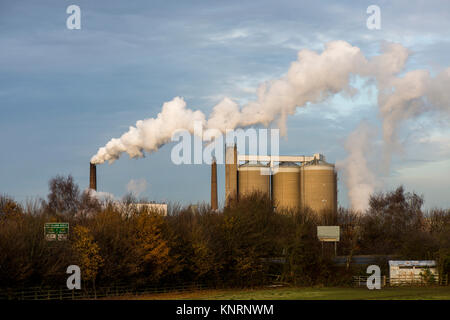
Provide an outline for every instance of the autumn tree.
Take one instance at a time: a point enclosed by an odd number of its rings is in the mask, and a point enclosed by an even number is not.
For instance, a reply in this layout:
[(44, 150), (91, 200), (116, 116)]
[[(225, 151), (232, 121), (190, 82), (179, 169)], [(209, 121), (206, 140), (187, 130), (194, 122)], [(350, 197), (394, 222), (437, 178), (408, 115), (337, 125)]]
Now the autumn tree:
[(80, 267), (83, 281), (92, 283), (95, 290), (95, 280), (97, 276), (99, 270), (103, 264), (103, 258), (101, 257), (99, 247), (95, 241), (89, 229), (83, 226), (76, 226), (74, 229), (74, 239), (72, 245), (73, 250), (76, 256), (78, 264)]
[(7, 215), (19, 215), (23, 213), (23, 210), (21, 206), (15, 201), (10, 197), (6, 195), (0, 195), (0, 218), (4, 218), (5, 219)]
[(163, 238), (162, 230), (164, 222), (163, 218), (160, 214), (145, 210), (143, 210), (135, 214), (132, 232), (133, 232), (133, 241), (131, 249), (135, 260), (135, 271), (141, 280), (142, 281), (158, 281), (165, 271), (166, 272), (171, 261), (169, 254), (169, 248), (166, 239)]
[(28, 248), (25, 238), (25, 233), (31, 233), (25, 226), (25, 218), (20, 207), (12, 198), (5, 196), (0, 196), (0, 286), (6, 286), (24, 280), (32, 274), (32, 267), (31, 262), (25, 254)]
[(262, 283), (267, 280), (267, 274), (268, 266), (267, 259), (279, 256), (281, 252), (278, 239), (282, 231), (280, 227), (278, 216), (274, 211), (270, 200), (266, 195), (256, 192), (245, 197), (240, 198), (238, 202), (234, 202), (229, 206), (224, 209), (224, 215), (222, 227), (222, 231), (224, 235), (223, 252), (225, 261), (224, 265), (224, 269), (228, 271), (230, 279), (234, 279), (235, 283), (240, 285), (245, 284), (252, 285), (256, 283)]

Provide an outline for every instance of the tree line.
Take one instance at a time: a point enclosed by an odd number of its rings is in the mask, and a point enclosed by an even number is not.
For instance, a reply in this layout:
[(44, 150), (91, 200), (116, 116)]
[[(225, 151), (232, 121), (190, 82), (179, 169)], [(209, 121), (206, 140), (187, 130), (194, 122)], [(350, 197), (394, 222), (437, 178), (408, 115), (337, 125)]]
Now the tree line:
[[(450, 274), (450, 209), (423, 210), (423, 197), (405, 191), (403, 187), (384, 193), (371, 195), (369, 208), (363, 213), (341, 208), (335, 213), (328, 212), (316, 213), (307, 209), (275, 212), (271, 200), (264, 195), (255, 193), (237, 201), (233, 200), (221, 211), (212, 211), (209, 205), (191, 206), (170, 205), (166, 216), (143, 207), (139, 209), (131, 204), (136, 201), (131, 195), (121, 200), (125, 205), (117, 206), (113, 201), (100, 201), (88, 192), (81, 192), (71, 177), (57, 176), (49, 181), (49, 197), (22, 205), (6, 195), (0, 196), (0, 288), (14, 288), (32, 286), (64, 286), (67, 277), (66, 268), (73, 264), (80, 266), (85, 287), (120, 284), (135, 285), (173, 285), (189, 282), (196, 282), (209, 285), (246, 287), (264, 285), (276, 280), (295, 285), (350, 285), (353, 276), (364, 269), (350, 263), (340, 267), (333, 262), (334, 249), (319, 243), (315, 228), (320, 225), (340, 225), (341, 237), (338, 247), (338, 255), (350, 257), (363, 254), (393, 256), (399, 259), (436, 259), (440, 274)], [(70, 222), (70, 231), (68, 241), (45, 241), (43, 226), (47, 222)], [(380, 261), (385, 267), (387, 261)]]

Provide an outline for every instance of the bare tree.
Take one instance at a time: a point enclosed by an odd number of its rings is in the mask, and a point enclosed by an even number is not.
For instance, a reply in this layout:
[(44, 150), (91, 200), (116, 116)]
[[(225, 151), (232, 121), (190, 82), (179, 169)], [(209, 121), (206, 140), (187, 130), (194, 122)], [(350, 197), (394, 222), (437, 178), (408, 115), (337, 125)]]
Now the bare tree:
[(71, 175), (64, 177), (59, 175), (49, 180), (49, 188), (50, 192), (48, 195), (48, 202), (46, 206), (49, 212), (56, 214), (67, 214), (72, 216), (76, 213), (79, 208), (80, 204), (80, 193), (78, 185), (75, 184)]

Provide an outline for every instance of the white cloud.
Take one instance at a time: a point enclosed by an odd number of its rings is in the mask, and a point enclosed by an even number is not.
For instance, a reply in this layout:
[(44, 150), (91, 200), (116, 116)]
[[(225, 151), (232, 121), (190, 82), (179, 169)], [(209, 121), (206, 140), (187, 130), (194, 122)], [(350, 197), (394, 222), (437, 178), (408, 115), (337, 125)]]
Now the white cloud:
[(225, 32), (221, 33), (217, 33), (209, 36), (209, 40), (211, 41), (224, 43), (230, 41), (237, 39), (241, 39), (246, 38), (250, 36), (250, 32), (248, 30), (244, 29), (232, 29), (232, 30)]

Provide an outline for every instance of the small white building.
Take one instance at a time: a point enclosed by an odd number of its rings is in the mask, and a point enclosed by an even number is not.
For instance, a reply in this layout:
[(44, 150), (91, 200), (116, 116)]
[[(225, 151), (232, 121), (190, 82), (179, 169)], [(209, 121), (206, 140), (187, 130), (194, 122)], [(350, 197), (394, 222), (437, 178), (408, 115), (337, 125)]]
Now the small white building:
[(152, 202), (150, 203), (139, 203), (135, 204), (137, 210), (141, 210), (141, 209), (145, 208), (150, 211), (156, 212), (166, 217), (168, 209), (168, 205), (165, 203), (160, 203)]
[(438, 273), (436, 263), (436, 261), (432, 260), (389, 260), (389, 273), (390, 281), (391, 285), (399, 284), (422, 283), (425, 281), (422, 275), (427, 269), (438, 279)]
[(166, 216), (168, 211), (168, 207), (167, 203), (158, 203), (154, 202), (142, 203), (131, 203), (127, 204), (122, 202), (117, 201), (112, 204), (116, 207), (116, 208), (123, 211), (124, 212), (129, 212), (130, 209), (139, 211), (145, 208), (149, 211), (154, 212), (155, 212), (161, 215)]

